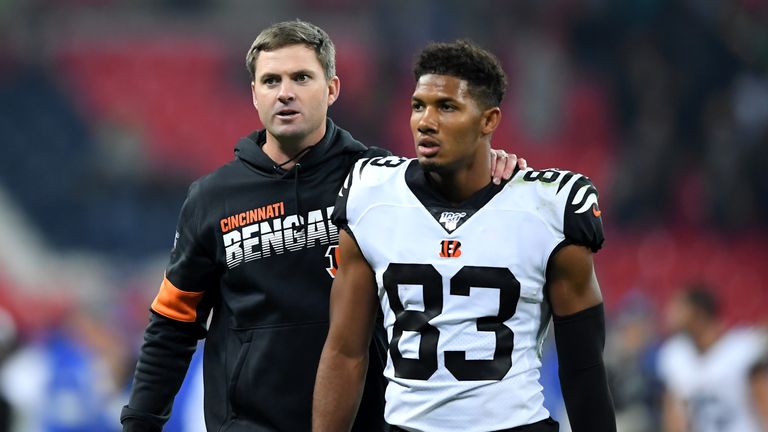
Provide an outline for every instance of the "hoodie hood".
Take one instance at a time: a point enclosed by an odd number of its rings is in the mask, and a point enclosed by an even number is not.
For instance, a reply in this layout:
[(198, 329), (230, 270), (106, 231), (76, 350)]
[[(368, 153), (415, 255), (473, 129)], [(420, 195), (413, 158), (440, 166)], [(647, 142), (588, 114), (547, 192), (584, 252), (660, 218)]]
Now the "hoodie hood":
[(308, 175), (323, 165), (326, 160), (337, 157), (343, 154), (359, 154), (368, 149), (363, 144), (356, 140), (346, 131), (336, 126), (329, 117), (326, 121), (326, 131), (324, 136), (319, 142), (305, 150), (304, 154), (299, 157), (295, 166), (288, 170), (283, 169), (264, 152), (262, 147), (266, 141), (266, 130), (262, 129), (240, 139), (235, 148), (235, 156), (256, 171), (271, 177), (283, 177), (294, 176), (293, 171), (301, 170), (302, 175)]
[[(329, 117), (326, 121), (326, 132), (323, 138), (315, 145), (307, 147), (295, 157), (296, 162), (290, 170), (285, 170), (274, 161), (264, 152), (262, 147), (266, 141), (266, 130), (257, 131), (244, 138), (240, 139), (235, 149), (235, 154), (238, 159), (255, 172), (274, 179), (291, 179), (293, 184), (293, 195), (296, 214), (304, 216), (304, 206), (300, 184), (300, 175), (304, 178), (312, 177), (315, 173), (322, 174), (322, 169), (329, 170), (341, 168), (344, 176), (351, 165), (350, 161), (368, 149), (363, 144), (356, 140), (346, 131), (337, 127)], [(302, 218), (297, 230), (302, 232), (306, 226), (306, 219)]]

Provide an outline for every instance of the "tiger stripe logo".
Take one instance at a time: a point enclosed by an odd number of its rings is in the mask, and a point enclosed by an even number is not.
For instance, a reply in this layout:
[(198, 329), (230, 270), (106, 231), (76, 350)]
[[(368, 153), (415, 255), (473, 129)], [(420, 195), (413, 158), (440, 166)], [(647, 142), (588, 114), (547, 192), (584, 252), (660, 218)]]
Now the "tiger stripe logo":
[(456, 240), (442, 240), (441, 244), (439, 256), (445, 258), (457, 258), (461, 256), (461, 242)]
[(571, 203), (574, 206), (578, 206), (580, 207), (573, 212), (579, 214), (584, 213), (591, 209), (594, 216), (598, 218), (601, 214), (598, 204), (598, 195), (596, 189), (590, 184), (585, 184), (577, 191)]

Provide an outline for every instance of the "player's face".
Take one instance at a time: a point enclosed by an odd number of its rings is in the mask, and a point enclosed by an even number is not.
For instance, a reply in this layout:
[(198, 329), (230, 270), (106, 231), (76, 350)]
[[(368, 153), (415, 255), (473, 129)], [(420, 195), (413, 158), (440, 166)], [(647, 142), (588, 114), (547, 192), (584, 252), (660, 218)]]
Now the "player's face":
[(678, 295), (672, 298), (666, 309), (666, 320), (667, 330), (671, 332), (684, 332), (690, 329), (694, 314), (693, 310), (682, 295)]
[(420, 77), (412, 97), (412, 107), (410, 123), (417, 156), (420, 164), (425, 170), (443, 173), (451, 172), (469, 165), (486, 151), (482, 145), (484, 113), (469, 92), (467, 81), (452, 76), (429, 74)]
[(255, 76), (251, 84), (253, 103), (258, 111), (260, 119), (267, 131), (267, 140), (273, 139), (278, 142), (305, 145), (315, 144), (321, 139), (325, 131), (325, 124), (328, 107), (336, 100), (339, 92), (339, 81), (336, 76), (329, 80), (325, 80), (324, 71), (313, 49), (307, 46), (299, 44), (259, 53), (255, 63)]

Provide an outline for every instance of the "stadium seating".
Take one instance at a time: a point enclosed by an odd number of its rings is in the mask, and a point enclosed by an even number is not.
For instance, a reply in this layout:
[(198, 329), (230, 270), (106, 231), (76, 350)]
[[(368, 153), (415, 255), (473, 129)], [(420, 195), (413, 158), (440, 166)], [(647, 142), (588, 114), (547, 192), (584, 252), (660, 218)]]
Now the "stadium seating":
[(94, 120), (115, 122), (139, 129), (145, 144), (144, 152), (152, 168), (160, 172), (171, 170), (189, 178), (201, 175), (233, 157), (232, 148), (238, 138), (261, 126), (251, 103), (248, 78), (244, 67), (235, 74), (232, 70), (232, 64), (241, 65), (226, 56), (229, 51), (212, 41), (169, 37), (164, 39), (145, 40), (141, 38), (100, 41), (61, 47), (56, 55), (57, 63), (67, 83), (75, 90), (72, 96), (82, 102), (88, 116)]

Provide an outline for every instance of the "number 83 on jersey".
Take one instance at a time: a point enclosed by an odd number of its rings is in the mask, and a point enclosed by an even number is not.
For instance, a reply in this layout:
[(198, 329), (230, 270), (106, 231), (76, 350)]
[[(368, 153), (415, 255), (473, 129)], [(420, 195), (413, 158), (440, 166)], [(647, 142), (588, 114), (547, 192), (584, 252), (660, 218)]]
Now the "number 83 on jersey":
[[(430, 323), (444, 313), (444, 303), (443, 277), (432, 264), (409, 264), (391, 263), (383, 273), (383, 284), (389, 304), (395, 318), (389, 350), (396, 377), (417, 380), (428, 380), (438, 369), (438, 343), (442, 332), (449, 331), (449, 321), (440, 321), (446, 323), (443, 329)], [(498, 313), (492, 316), (462, 317), (462, 321), (473, 320), (476, 332), (490, 332), (496, 341), (491, 359), (470, 359), (466, 350), (447, 350), (443, 353), (445, 368), (459, 381), (501, 380), (511, 368), (514, 345), (514, 333), (504, 322), (514, 317), (520, 295), (520, 284), (508, 268), (472, 266), (465, 266), (449, 279), (447, 293), (451, 296), (457, 296), (456, 300), (469, 301), (474, 288), (485, 288), (498, 291)], [(405, 332), (416, 332), (420, 337), (418, 348), (418, 358), (404, 356), (399, 345)], [(409, 307), (407, 299), (400, 298), (402, 287), (420, 288), (423, 301), (423, 309)], [(467, 340), (463, 335), (455, 335), (455, 328), (450, 337), (460, 340)]]

